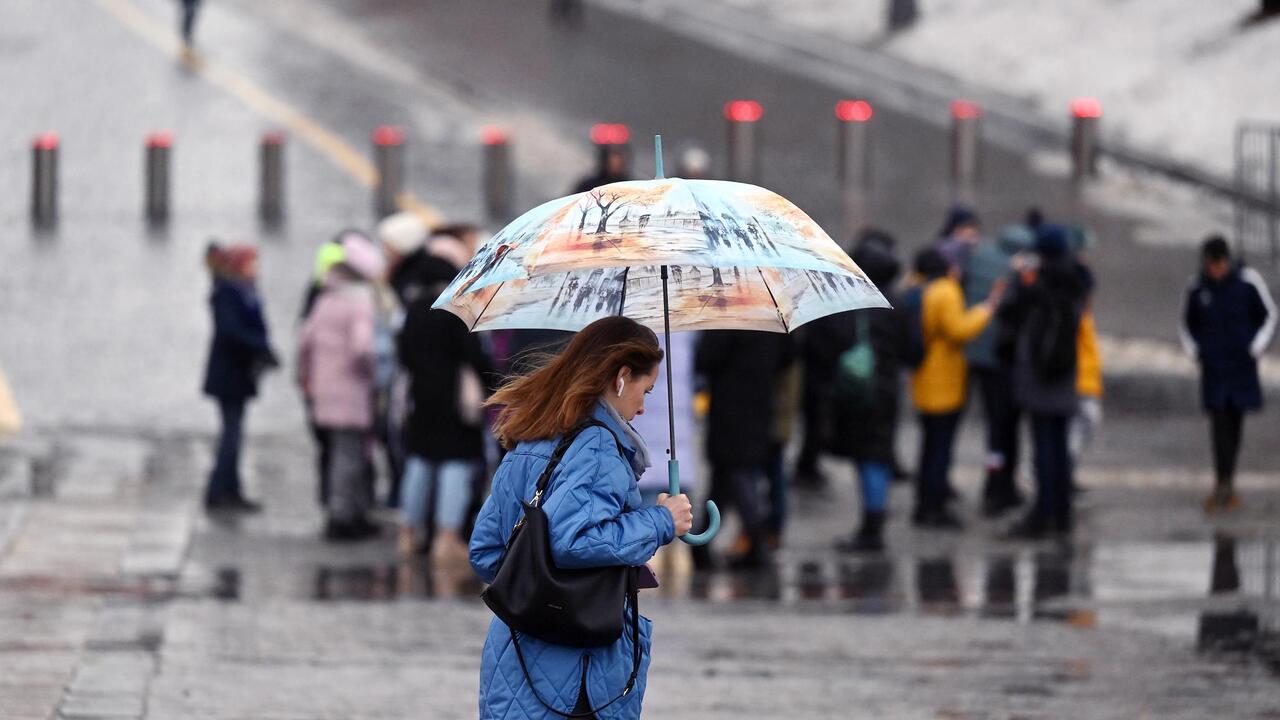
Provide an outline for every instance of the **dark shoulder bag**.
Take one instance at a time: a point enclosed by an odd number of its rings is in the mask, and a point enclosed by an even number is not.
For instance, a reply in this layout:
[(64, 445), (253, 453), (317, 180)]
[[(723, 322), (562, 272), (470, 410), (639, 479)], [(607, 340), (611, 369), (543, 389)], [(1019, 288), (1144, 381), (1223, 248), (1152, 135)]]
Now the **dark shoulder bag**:
[[(557, 567), (553, 561), (547, 517), (540, 506), (554, 470), (577, 436), (589, 426), (609, 428), (593, 418), (573, 428), (560, 439), (537, 483), (535, 494), (529, 502), (522, 502), (524, 514), (513, 530), (493, 581), (482, 593), (483, 602), (509, 627), (519, 664), (534, 696), (550, 711), (567, 718), (590, 717), (630, 693), (638, 677), (642, 653), (639, 634), (638, 591), (635, 569), (628, 566), (564, 569)], [(607, 703), (589, 711), (577, 713), (559, 710), (551, 706), (536, 692), (518, 641), (517, 632), (554, 644), (583, 648), (609, 645), (622, 636), (623, 614), (628, 601), (631, 611), (633, 652), (633, 669), (622, 693)]]

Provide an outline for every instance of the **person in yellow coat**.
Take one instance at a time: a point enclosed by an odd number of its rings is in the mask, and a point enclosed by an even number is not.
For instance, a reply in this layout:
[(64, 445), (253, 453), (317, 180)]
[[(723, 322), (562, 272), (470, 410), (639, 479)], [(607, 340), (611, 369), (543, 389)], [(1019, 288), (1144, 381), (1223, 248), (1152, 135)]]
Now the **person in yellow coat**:
[(1006, 285), (1003, 280), (995, 282), (987, 299), (969, 308), (965, 307), (962, 289), (958, 281), (959, 268), (950, 264), (940, 252), (931, 248), (918, 253), (914, 267), (923, 285), (920, 302), (920, 333), (924, 354), (911, 379), (913, 403), (919, 415), (922, 439), (916, 481), (916, 504), (912, 522), (920, 526), (957, 529), (962, 523), (945, 507), (945, 494), (955, 436), (966, 397), (968, 369), (964, 351), (965, 344), (980, 334), (989, 322)]
[(1074, 466), (1096, 436), (1103, 417), (1102, 402), (1103, 389), (1102, 364), (1092, 307), (1087, 307), (1081, 318), (1077, 339), (1077, 391), (1079, 402), (1077, 413), (1072, 421), (1070, 439), (1070, 452)]
[(1102, 362), (1093, 311), (1093, 295), (1095, 279), (1088, 266), (1088, 255), (1097, 243), (1097, 238), (1090, 228), (1082, 226), (1072, 226), (1070, 236), (1071, 247), (1088, 294), (1079, 326), (1077, 338), (1077, 382), (1078, 410), (1072, 421), (1069, 432), (1069, 451), (1073, 466), (1077, 466), (1080, 458), (1096, 437), (1103, 418), (1102, 400), (1103, 392)]

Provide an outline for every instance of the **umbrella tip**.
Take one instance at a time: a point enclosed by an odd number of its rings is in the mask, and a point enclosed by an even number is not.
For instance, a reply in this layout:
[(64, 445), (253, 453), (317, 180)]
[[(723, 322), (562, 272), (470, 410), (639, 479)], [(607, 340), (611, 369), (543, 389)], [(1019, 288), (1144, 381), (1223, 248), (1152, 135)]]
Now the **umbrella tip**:
[(654, 138), (655, 152), (655, 179), (664, 179), (663, 155), (662, 150), (662, 139), (660, 134), (655, 134)]

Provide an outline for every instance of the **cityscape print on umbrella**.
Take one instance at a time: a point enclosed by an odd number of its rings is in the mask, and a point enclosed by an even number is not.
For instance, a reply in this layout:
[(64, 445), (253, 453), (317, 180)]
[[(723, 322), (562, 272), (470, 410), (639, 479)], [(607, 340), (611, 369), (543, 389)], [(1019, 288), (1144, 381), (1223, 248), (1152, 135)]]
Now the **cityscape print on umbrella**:
[[(673, 331), (732, 327), (785, 333), (821, 315), (859, 308), (889, 306), (872, 283), (864, 277), (781, 268), (676, 266), (668, 266), (670, 319)], [(437, 305), (459, 316), (473, 330), (533, 327), (576, 330), (603, 316), (622, 314), (659, 331), (664, 326), (660, 266), (597, 268), (504, 282)]]
[(540, 205), (507, 226), (483, 246), (444, 293), (454, 299), (494, 284), (546, 274), (559, 274), (583, 268), (638, 266), (660, 263), (701, 267), (776, 267), (861, 276), (855, 265), (805, 213), (784, 198), (757, 186), (719, 181), (668, 179), (616, 183)]

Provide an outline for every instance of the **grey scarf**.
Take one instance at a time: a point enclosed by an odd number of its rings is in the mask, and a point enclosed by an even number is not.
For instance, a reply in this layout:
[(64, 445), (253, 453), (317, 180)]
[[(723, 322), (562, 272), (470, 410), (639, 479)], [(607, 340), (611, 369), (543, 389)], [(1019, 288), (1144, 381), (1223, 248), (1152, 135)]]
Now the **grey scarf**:
[(611, 404), (602, 397), (599, 402), (610, 416), (624, 432), (635, 450), (635, 454), (631, 461), (632, 469), (638, 477), (646, 470), (652, 465), (647, 445), (642, 436), (633, 428), (629, 422), (625, 421)]

